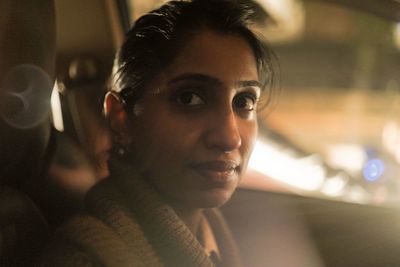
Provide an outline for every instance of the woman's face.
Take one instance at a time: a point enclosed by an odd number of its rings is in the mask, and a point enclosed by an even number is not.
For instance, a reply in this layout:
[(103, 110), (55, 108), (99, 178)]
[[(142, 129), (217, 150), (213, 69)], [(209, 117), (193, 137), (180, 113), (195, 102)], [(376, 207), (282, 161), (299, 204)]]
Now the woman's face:
[(246, 169), (257, 133), (256, 104), (260, 94), (260, 88), (255, 59), (248, 43), (241, 37), (234, 35), (224, 35), (208, 30), (204, 30), (192, 36), (182, 48), (173, 62), (157, 79), (150, 87), (147, 92), (134, 108), (134, 115), (129, 118), (129, 133), (132, 139), (131, 147), (137, 156), (133, 164), (141, 171), (172, 204), (186, 208), (200, 208), (221, 206), (230, 198)]

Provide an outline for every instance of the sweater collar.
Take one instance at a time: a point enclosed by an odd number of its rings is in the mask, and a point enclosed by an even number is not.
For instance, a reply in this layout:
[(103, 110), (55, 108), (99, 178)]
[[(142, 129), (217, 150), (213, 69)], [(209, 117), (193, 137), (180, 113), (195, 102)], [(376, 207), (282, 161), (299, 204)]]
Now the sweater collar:
[(165, 264), (167, 266), (187, 266), (200, 267), (215, 266), (206, 253), (196, 237), (192, 233), (186, 225), (178, 216), (172, 207), (165, 203), (161, 196), (154, 187), (132, 168), (128, 161), (118, 158), (112, 158), (109, 164), (111, 175), (107, 180), (95, 187), (89, 195), (98, 195), (104, 194), (109, 188), (113, 187), (120, 195), (118, 205), (126, 208), (131, 214), (127, 214), (131, 221), (137, 222), (148, 241)]

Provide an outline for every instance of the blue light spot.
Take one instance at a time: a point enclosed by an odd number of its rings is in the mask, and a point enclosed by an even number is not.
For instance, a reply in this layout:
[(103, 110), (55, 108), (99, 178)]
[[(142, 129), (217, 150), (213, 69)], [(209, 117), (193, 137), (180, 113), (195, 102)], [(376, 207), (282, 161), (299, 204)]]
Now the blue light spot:
[(366, 163), (363, 170), (364, 179), (370, 182), (374, 182), (378, 180), (382, 175), (384, 172), (384, 166), (383, 162), (379, 159), (371, 159)]

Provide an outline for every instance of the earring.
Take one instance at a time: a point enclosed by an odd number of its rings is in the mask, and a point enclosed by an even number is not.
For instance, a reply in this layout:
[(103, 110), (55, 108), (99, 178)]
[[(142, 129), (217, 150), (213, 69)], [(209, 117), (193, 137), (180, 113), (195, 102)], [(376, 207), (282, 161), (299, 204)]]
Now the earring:
[(117, 151), (118, 156), (122, 157), (126, 155), (126, 148), (120, 145), (119, 144), (116, 148), (116, 153)]
[(126, 151), (125, 147), (122, 143), (122, 138), (119, 133), (114, 133), (113, 144), (113, 149), (116, 153), (116, 154), (121, 156), (124, 155)]
[(127, 159), (131, 153), (130, 152), (130, 148), (126, 145), (122, 145), (121, 143), (115, 142), (113, 145), (112, 151), (113, 151), (116, 156), (122, 159), (125, 158)]

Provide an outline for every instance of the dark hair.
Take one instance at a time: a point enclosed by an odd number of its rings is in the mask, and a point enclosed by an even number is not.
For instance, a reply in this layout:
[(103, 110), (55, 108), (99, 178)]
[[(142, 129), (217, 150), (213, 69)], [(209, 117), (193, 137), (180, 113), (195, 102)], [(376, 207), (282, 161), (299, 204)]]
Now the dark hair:
[(129, 108), (133, 107), (136, 101), (141, 97), (149, 83), (169, 64), (173, 61), (181, 45), (185, 43), (185, 39), (203, 29), (208, 29), (225, 34), (237, 34), (244, 38), (252, 48), (257, 64), (260, 81), (264, 89), (270, 86), (269, 90), (262, 90), (268, 94), (264, 105), (269, 103), (274, 92), (273, 87), (275, 75), (275, 57), (262, 38), (258, 37), (252, 29), (258, 17), (255, 8), (256, 4), (250, 0), (192, 0), (190, 1), (171, 1), (139, 18), (126, 35), (126, 39), (119, 52), (117, 60), (116, 85), (113, 90), (120, 91), (121, 96)]

